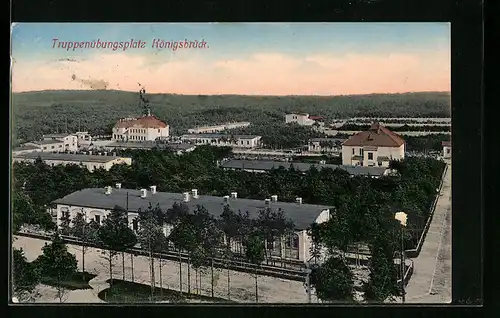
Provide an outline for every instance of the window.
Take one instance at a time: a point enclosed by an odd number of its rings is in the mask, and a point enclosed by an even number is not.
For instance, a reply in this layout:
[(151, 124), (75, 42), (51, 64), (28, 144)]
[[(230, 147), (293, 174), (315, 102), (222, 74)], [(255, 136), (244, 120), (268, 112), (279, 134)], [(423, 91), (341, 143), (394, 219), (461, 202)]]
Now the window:
[(359, 150), (359, 155), (362, 156), (363, 156), (363, 150), (361, 147)]
[(449, 154), (450, 153), (450, 149), (448, 148), (447, 147), (446, 153)]
[(51, 146), (51, 149), (54, 149), (55, 147), (56, 146)]
[(135, 231), (139, 230), (138, 229), (138, 220), (136, 219), (135, 218), (132, 222), (132, 229)]
[(355, 155), (355, 149), (353, 147), (352, 151), (352, 155)]
[(251, 142), (247, 141), (247, 145), (251, 144), (249, 143)]
[(368, 155), (368, 160), (373, 160), (373, 153), (369, 152)]
[(274, 250), (274, 241), (267, 241), (267, 249), (270, 250)]
[(158, 133), (160, 133), (160, 129), (158, 129)]
[(47, 147), (43, 147), (43, 150), (47, 150)]
[(101, 224), (101, 219), (100, 215), (96, 215), (95, 214), (94, 219), (97, 224)]
[(69, 218), (70, 216), (70, 212), (68, 211), (62, 211), (62, 214), (64, 218)]
[(62, 148), (62, 145), (59, 145), (59, 148)]

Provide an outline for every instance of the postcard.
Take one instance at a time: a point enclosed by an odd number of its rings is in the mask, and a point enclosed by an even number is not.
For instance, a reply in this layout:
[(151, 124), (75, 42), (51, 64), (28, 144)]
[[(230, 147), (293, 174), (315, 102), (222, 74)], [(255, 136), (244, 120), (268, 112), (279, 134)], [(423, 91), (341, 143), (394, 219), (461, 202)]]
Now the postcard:
[(12, 194), (11, 229), (13, 250), (11, 295), (13, 303), (75, 303), (110, 304), (151, 303), (286, 304), (449, 303), (451, 299), (451, 56), (449, 23), (14, 23), (11, 28), (11, 122)]

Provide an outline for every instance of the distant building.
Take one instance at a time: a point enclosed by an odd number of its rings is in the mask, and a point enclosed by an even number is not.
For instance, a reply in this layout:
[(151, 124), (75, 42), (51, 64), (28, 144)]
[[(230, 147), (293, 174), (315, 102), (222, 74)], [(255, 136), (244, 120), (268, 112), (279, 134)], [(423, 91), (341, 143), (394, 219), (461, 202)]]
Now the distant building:
[(30, 147), (35, 147), (39, 149), (40, 151), (45, 152), (64, 152), (65, 146), (65, 145), (64, 141), (57, 139), (49, 139), (45, 140), (28, 142), (24, 144), (23, 143), (23, 147), (29, 146)]
[(188, 129), (188, 133), (193, 134), (214, 133), (216, 133), (231, 129), (247, 127), (250, 125), (250, 122), (236, 122), (234, 123), (228, 123), (219, 125), (205, 126)]
[[(52, 202), (57, 218), (57, 223), (60, 227), (62, 217), (66, 216), (71, 220), (79, 213), (83, 213), (87, 222), (94, 221), (101, 224), (107, 215), (114, 209), (127, 207), (128, 213), (128, 223), (130, 228), (136, 232), (140, 226), (138, 219), (140, 211), (146, 210), (150, 205), (159, 207), (164, 210), (171, 208), (174, 203), (186, 205), (191, 211), (198, 205), (202, 205), (213, 217), (220, 217), (226, 205), (235, 212), (240, 211), (248, 212), (251, 219), (257, 219), (260, 210), (270, 209), (283, 211), (284, 217), (294, 222), (294, 231), (286, 236), (277, 238), (272, 242), (267, 242), (266, 247), (271, 257), (307, 261), (311, 258), (311, 249), (312, 241), (307, 231), (313, 223), (322, 223), (328, 221), (330, 217), (330, 210), (328, 206), (305, 204), (299, 196), (294, 202), (281, 202), (276, 195), (264, 200), (255, 200), (239, 198), (236, 192), (224, 197), (200, 195), (195, 188), (191, 192), (179, 193), (156, 192), (156, 186), (152, 186), (148, 189), (135, 190), (122, 188), (120, 183), (114, 188), (110, 187), (104, 188), (89, 188), (74, 192)], [(237, 253), (242, 250), (238, 248), (241, 242), (234, 238), (232, 246), (233, 251)], [(163, 228), (164, 234), (168, 236), (173, 227), (171, 224), (164, 223)]]
[(180, 137), (181, 141), (186, 142), (191, 142), (198, 145), (228, 146), (238, 148), (249, 148), (251, 149), (259, 147), (261, 142), (261, 136), (253, 135), (238, 135), (216, 134), (187, 134)]
[(85, 147), (89, 147), (92, 143), (92, 136), (87, 132), (75, 132), (77, 133), (73, 134), (77, 136), (78, 143), (78, 147), (80, 148)]
[(278, 169), (283, 168), (287, 170), (292, 168), (305, 173), (313, 167), (319, 170), (330, 168), (331, 169), (339, 169), (344, 170), (352, 176), (369, 176), (375, 178), (388, 174), (389, 170), (383, 167), (370, 167), (337, 165), (320, 163), (321, 164), (303, 163), (294, 163), (278, 161), (260, 160), (240, 160), (233, 159), (224, 161), (219, 164), (219, 167), (223, 169), (236, 170), (240, 170), (250, 172), (263, 173), (271, 171), (273, 169)]
[(192, 144), (186, 143), (170, 143), (148, 142), (113, 142), (105, 146), (105, 149), (112, 151), (112, 150), (125, 149), (134, 149), (151, 150), (155, 148), (160, 149), (169, 149), (175, 152), (180, 155), (181, 154), (193, 151), (197, 146)]
[(285, 117), (285, 123), (297, 123), (298, 125), (305, 126), (311, 126), (315, 124), (316, 123), (320, 125), (323, 125), (323, 118), (320, 116), (310, 116), (309, 114), (305, 113), (292, 113), (290, 114), (286, 114)]
[(33, 162), (39, 157), (45, 164), (53, 166), (58, 165), (65, 165), (72, 164), (84, 166), (91, 172), (97, 169), (104, 168), (102, 169), (109, 170), (114, 164), (121, 164), (132, 165), (132, 158), (112, 156), (105, 153), (102, 155), (87, 155), (79, 154), (57, 153), (34, 152), (32, 153), (26, 153), (13, 155), (12, 162)]
[(62, 141), (64, 144), (62, 152), (63, 151), (77, 151), (78, 149), (78, 136), (75, 134), (66, 133), (63, 133), (59, 134), (51, 134), (45, 135), (43, 136), (43, 140), (47, 141), (54, 140)]
[(308, 151), (314, 153), (340, 153), (342, 150), (342, 144), (346, 139), (330, 138), (313, 138), (309, 140), (308, 147)]
[(18, 147), (12, 149), (12, 155), (17, 155), (27, 153), (37, 152), (41, 152), (42, 150), (40, 147), (32, 145), (27, 145), (25, 144)]
[(443, 152), (443, 158), (451, 158), (452, 153), (451, 148), (451, 141), (444, 141), (442, 142)]
[(405, 141), (398, 135), (377, 123), (373, 123), (369, 130), (357, 133), (345, 141), (342, 146), (342, 165), (349, 165), (372, 166), (388, 167), (390, 160), (400, 160), (405, 158)]
[(128, 141), (137, 142), (152, 141), (163, 138), (169, 137), (169, 125), (168, 125), (154, 116), (145, 116), (138, 118), (126, 118), (118, 121), (113, 128), (112, 139), (114, 141)]

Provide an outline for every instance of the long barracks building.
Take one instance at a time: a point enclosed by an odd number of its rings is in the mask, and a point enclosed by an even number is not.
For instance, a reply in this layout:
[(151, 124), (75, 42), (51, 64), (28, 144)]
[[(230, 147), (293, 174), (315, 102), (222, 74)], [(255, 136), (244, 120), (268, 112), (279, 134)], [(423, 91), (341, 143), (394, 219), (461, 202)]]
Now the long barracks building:
[[(296, 198), (296, 203), (280, 202), (277, 195), (265, 200), (255, 200), (238, 198), (237, 192), (233, 192), (230, 196), (220, 197), (204, 195), (199, 195), (197, 189), (184, 193), (177, 193), (157, 192), (155, 186), (151, 186), (150, 189), (135, 190), (121, 188), (121, 184), (117, 184), (115, 188), (110, 187), (104, 188), (89, 188), (74, 192), (53, 202), (52, 213), (57, 215), (57, 222), (60, 227), (62, 216), (68, 216), (71, 220), (80, 212), (84, 213), (87, 221), (93, 220), (101, 224), (104, 218), (117, 206), (128, 209), (128, 219), (130, 228), (137, 232), (139, 225), (137, 219), (140, 212), (146, 210), (150, 204), (154, 206), (159, 205), (162, 209), (166, 210), (172, 207), (174, 203), (183, 203), (192, 211), (198, 205), (203, 205), (213, 217), (219, 217), (227, 204), (234, 211), (249, 212), (250, 218), (257, 218), (259, 211), (267, 208), (274, 209), (281, 209), (287, 219), (293, 221), (295, 229), (292, 235), (278, 239), (274, 242), (267, 242), (267, 247), (273, 256), (304, 261), (310, 259), (311, 240), (306, 230), (314, 223), (321, 223), (327, 221), (330, 217), (330, 208), (327, 206), (303, 204), (301, 198)], [(169, 224), (164, 224), (164, 232), (167, 236), (172, 228)], [(234, 242), (233, 248), (236, 253), (239, 242)]]

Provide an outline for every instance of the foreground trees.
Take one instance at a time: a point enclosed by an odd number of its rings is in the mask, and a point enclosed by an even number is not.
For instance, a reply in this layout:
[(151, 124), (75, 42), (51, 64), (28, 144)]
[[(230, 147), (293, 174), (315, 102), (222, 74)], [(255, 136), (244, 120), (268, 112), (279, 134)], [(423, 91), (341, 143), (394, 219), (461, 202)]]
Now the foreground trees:
[(34, 262), (34, 264), (39, 270), (42, 277), (50, 278), (55, 280), (57, 292), (57, 296), (60, 302), (63, 302), (66, 294), (66, 290), (62, 284), (64, 281), (70, 279), (77, 271), (77, 261), (75, 256), (67, 251), (67, 247), (57, 232), (53, 237), (53, 238), (51, 243), (47, 244), (42, 248), (43, 254), (38, 257)]
[(121, 252), (122, 258), (122, 265), (123, 279), (125, 279), (125, 259), (124, 254), (126, 250), (136, 244), (137, 240), (135, 235), (128, 225), (128, 218), (126, 210), (116, 205), (111, 212), (104, 220), (103, 224), (99, 229), (98, 234), (100, 242), (107, 250), (106, 258), (109, 264), (110, 284), (113, 282), (113, 261), (118, 252)]
[(26, 301), (33, 301), (36, 297), (36, 288), (39, 283), (41, 278), (39, 271), (33, 263), (28, 262), (26, 258), (22, 249), (13, 249), (12, 285), (13, 289), (13, 296), (18, 298), (21, 302)]
[(353, 275), (350, 269), (347, 265), (345, 261), (340, 255), (330, 257), (315, 271), (311, 275), (311, 286), (315, 288), (317, 296), (321, 299), (327, 301), (352, 302), (354, 299), (354, 288)]

